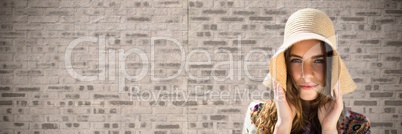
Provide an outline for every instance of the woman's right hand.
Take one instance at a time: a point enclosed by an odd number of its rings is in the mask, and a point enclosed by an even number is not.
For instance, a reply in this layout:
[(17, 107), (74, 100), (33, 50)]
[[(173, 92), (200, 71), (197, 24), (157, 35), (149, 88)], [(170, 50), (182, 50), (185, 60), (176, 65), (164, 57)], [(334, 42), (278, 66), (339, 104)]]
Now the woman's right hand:
[(296, 115), (295, 108), (294, 106), (287, 102), (286, 97), (285, 91), (284, 90), (280, 85), (280, 84), (275, 81), (274, 82), (274, 101), (276, 105), (278, 119), (276, 124), (274, 133), (280, 133), (278, 134), (286, 133), (290, 133), (291, 131), (292, 124), (293, 120)]

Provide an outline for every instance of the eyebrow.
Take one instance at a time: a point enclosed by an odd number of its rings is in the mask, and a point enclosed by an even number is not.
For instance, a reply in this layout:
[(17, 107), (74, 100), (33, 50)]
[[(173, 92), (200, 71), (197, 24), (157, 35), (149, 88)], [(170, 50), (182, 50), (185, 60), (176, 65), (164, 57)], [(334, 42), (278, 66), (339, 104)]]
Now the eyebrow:
[[(324, 55), (320, 54), (318, 55), (312, 56), (312, 58), (319, 58), (324, 57)], [(304, 58), (301, 56), (293, 54), (290, 54), (290, 57), (293, 57)]]

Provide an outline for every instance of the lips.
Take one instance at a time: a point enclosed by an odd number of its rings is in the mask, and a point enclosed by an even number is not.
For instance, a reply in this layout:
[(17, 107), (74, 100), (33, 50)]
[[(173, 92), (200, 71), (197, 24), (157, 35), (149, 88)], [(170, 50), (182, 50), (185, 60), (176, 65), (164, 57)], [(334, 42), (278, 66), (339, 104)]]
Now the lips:
[(312, 89), (316, 87), (318, 85), (316, 84), (308, 84), (304, 85), (300, 85), (301, 88), (306, 89)]

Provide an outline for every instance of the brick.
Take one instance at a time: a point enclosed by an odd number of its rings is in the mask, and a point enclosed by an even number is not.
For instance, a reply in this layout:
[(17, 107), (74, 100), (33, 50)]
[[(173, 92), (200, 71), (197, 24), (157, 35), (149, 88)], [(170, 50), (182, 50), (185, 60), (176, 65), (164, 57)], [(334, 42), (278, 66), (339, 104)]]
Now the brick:
[(47, 90), (48, 89), (47, 91), (72, 91), (72, 90), (71, 86), (48, 86)]
[(59, 21), (59, 22), (68, 23), (77, 23), (88, 22), (90, 21), (90, 17), (88, 16), (60, 16)]
[(21, 130), (22, 128), (22, 130), (30, 128), (29, 127), (29, 123), (25, 123), (15, 122), (16, 123), (10, 122), (0, 122), (0, 126), (2, 126), (2, 129), (16, 129)]
[(28, 101), (21, 100), (17, 100), (16, 102), (16, 106), (28, 106)]
[(93, 97), (95, 99), (118, 99), (121, 97), (119, 95), (115, 94), (94, 94)]
[(402, 75), (402, 70), (384, 70), (384, 74), (393, 75)]
[(381, 15), (381, 12), (377, 11), (356, 11), (355, 14), (357, 16), (377, 16)]
[(9, 122), (14, 121), (14, 120), (13, 116), (2, 116), (2, 118), (0, 118), (0, 121), (5, 122)]
[(174, 105), (177, 106), (196, 106), (199, 104), (195, 101), (175, 101), (171, 103)]
[(17, 8), (13, 10), (14, 14), (17, 15), (22, 15), (35, 16), (39, 16), (43, 15), (44, 9), (32, 8), (25, 8), (19, 9), (21, 8)]
[(188, 5), (191, 7), (193, 7), (200, 8), (204, 6), (204, 3), (200, 1), (190, 1)]
[(212, 7), (217, 8), (228, 8), (239, 7), (243, 7), (244, 5), (244, 3), (240, 1), (213, 1), (212, 5), (213, 4), (214, 6)]
[(44, 123), (40, 126), (42, 126), (42, 129), (58, 129), (58, 123)]
[(20, 87), (16, 89), (18, 90), (16, 91), (25, 92), (36, 92), (40, 91), (40, 87)]
[(12, 61), (13, 57), (13, 55), (11, 54), (0, 54), (0, 61)]
[(220, 45), (218, 46), (227, 45), (226, 41), (203, 41), (203, 44), (206, 45), (211, 45), (215, 46)]
[(391, 77), (372, 77), (371, 80), (372, 83), (394, 83), (395, 82), (395, 78)]
[(376, 106), (377, 105), (377, 101), (360, 101), (356, 100), (355, 102), (354, 100), (354, 105), (357, 106)]
[(7, 8), (12, 8), (10, 7), (15, 8), (19, 8), (26, 7), (28, 2), (27, 0), (21, 0), (17, 1), (2, 1), (1, 0), (0, 5), (2, 5), (2, 7)]
[(241, 10), (236, 10), (238, 11), (233, 11), (233, 15), (239, 15), (246, 16), (255, 15), (258, 13), (255, 11)]
[(5, 114), (23, 114), (25, 115), (29, 113), (29, 108), (19, 107), (21, 108), (16, 108), (8, 107), (10, 108), (5, 107), (1, 109), (0, 108), (0, 113)]
[(264, 25), (264, 29), (273, 30), (283, 29), (286, 27), (283, 25), (273, 24), (275, 25)]
[(223, 114), (240, 114), (241, 113), (241, 109), (231, 108), (226, 108), (224, 109), (220, 109), (219, 108), (218, 113)]
[(241, 40), (240, 42), (237, 40), (233, 40), (233, 44), (237, 44), (241, 43), (243, 45), (256, 44), (257, 44), (257, 41), (255, 40)]
[(264, 13), (270, 15), (286, 15), (287, 13), (287, 11), (283, 10), (269, 9), (264, 9)]
[(402, 10), (385, 10), (385, 14), (394, 15), (401, 15), (402, 14)]
[(402, 106), (402, 101), (398, 100), (399, 101), (388, 100), (390, 101), (386, 100), (384, 102), (385, 106)]
[(157, 109), (153, 109), (153, 113), (160, 114), (178, 114), (183, 113), (183, 109), (179, 107), (161, 107)]
[(257, 7), (272, 8), (276, 6), (276, 1), (270, 1), (258, 0), (254, 0), (256, 1), (245, 2), (244, 5), (246, 7), (252, 7), (250, 8)]
[(377, 127), (382, 128), (393, 127), (393, 123), (391, 122), (370, 122), (371, 127), (376, 128)]
[(395, 23), (396, 22), (394, 18), (378, 18), (380, 19), (375, 19), (374, 22), (376, 24), (382, 24)]
[(47, 8), (49, 9), (45, 9), (43, 14), (47, 16), (70, 16), (74, 15), (75, 10), (73, 9), (63, 8), (59, 9), (61, 8)]
[(37, 114), (41, 115), (44, 114), (42, 115), (51, 114), (60, 114), (60, 110), (59, 108), (45, 107), (31, 107), (29, 113), (32, 114)]
[(360, 61), (363, 60), (372, 60), (377, 61), (379, 59), (379, 55), (369, 55), (365, 54), (367, 55), (354, 55), (354, 60)]
[(393, 93), (385, 92), (372, 92), (371, 94), (370, 92), (370, 97), (375, 97), (373, 98), (380, 97), (392, 97), (393, 95)]
[(163, 124), (164, 125), (160, 124), (158, 126), (157, 124), (155, 128), (158, 129), (179, 129), (180, 127), (180, 125), (178, 124), (165, 124), (167, 125)]
[(151, 107), (134, 107), (136, 108), (132, 107), (123, 107), (121, 111), (123, 113), (121, 114), (126, 114), (130, 113), (135, 114), (133, 113), (140, 114), (145, 114), (152, 113), (152, 111)]
[(385, 44), (388, 46), (401, 47), (402, 45), (402, 41), (390, 41)]
[(381, 53), (387, 53), (385, 54), (397, 53), (397, 50), (395, 48), (387, 47), (371, 47), (367, 49), (367, 53), (378, 53), (376, 54)]
[(28, 19), (29, 22), (58, 22), (58, 16), (29, 16)]
[(351, 22), (360, 22), (365, 20), (365, 18), (363, 17), (341, 17), (341, 20)]
[(90, 128), (90, 124), (86, 122), (79, 122), (81, 123), (76, 122), (72, 122), (70, 123), (60, 123), (61, 127), (60, 125), (60, 129), (72, 129), (70, 128), (79, 129), (86, 129)]
[(43, 122), (45, 118), (43, 117), (45, 116), (39, 115), (15, 115), (14, 118), (15, 116), (15, 121), (18, 122)]
[(188, 120), (188, 116), (184, 114), (172, 114), (167, 116), (167, 120), (174, 122), (187, 122)]
[(183, 21), (182, 17), (180, 16), (172, 16), (168, 17), (164, 16), (154, 16), (154, 22), (159, 23), (182, 23)]
[(13, 75), (13, 72), (15, 71), (11, 70), (0, 70), (0, 75)]
[(33, 1), (29, 1), (28, 5), (31, 7), (58, 7), (58, 1), (48, 0), (31, 0)]
[(4, 97), (26, 97), (26, 94), (24, 93), (2, 93), (1, 96)]
[[(11, 39), (1, 39), (0, 42), (0, 46), (12, 46), (13, 44), (13, 40)], [(5, 62), (5, 64), (6, 64), (6, 63)]]
[(42, 84), (58, 84), (59, 79), (58, 81), (59, 76), (32, 76), (30, 80), (31, 83)]
[(64, 94), (64, 98), (67, 99), (79, 99), (80, 98), (80, 94)]
[(1, 33), (0, 31), (0, 37), (25, 37), (26, 36), (26, 32), (6, 32), (2, 31)]
[(248, 18), (250, 19), (248, 20), (253, 21), (271, 21), (274, 19), (271, 17), (266, 17), (256, 16), (252, 16)]
[(43, 28), (43, 26), (39, 23), (31, 23), (25, 24), (27, 23), (17, 23), (13, 24), (13, 27), (15, 27), (14, 29), (18, 31), (25, 30), (42, 30)]
[(397, 62), (401, 61), (401, 57), (397, 56), (390, 56), (384, 55), (383, 58), (384, 56), (383, 61), (387, 61), (388, 63), (388, 61)]
[(213, 115), (209, 117), (211, 118), (209, 119), (214, 120), (227, 120), (228, 117), (225, 115)]
[(5, 31), (12, 31), (13, 27), (13, 25), (11, 24), (0, 24), (0, 30)]
[(108, 102), (112, 105), (132, 105), (135, 104), (131, 101), (110, 101)]
[(191, 17), (190, 20), (197, 21), (208, 21), (211, 19), (208, 17)]
[(154, 5), (156, 5), (153, 7), (176, 7), (178, 8), (183, 7), (183, 1), (155, 1)]
[[(43, 63), (35, 63), (35, 64), (31, 66), (31, 68), (36, 69), (48, 69), (57, 68), (57, 66), (55, 62), (47, 62)], [(48, 48), (47, 52), (49, 53), (53, 52), (55, 48)], [(40, 47), (38, 51), (40, 51), (43, 49), (41, 48)], [(46, 71), (45, 74), (47, 74)]]
[(243, 22), (244, 20), (244, 18), (240, 17), (221, 17), (220, 20), (224, 22)]
[(381, 26), (379, 25), (367, 25), (361, 24), (363, 25), (358, 25), (358, 29), (364, 31), (380, 31), (381, 30)]
[(218, 10), (220, 9), (216, 10), (209, 9), (207, 10), (203, 10), (202, 13), (205, 14), (226, 14), (227, 12), (228, 11), (222, 10)]
[(11, 100), (1, 100), (0, 103), (1, 106), (8, 105), (13, 105), (13, 101)]
[[(59, 37), (58, 33), (56, 32), (58, 31), (28, 31), (28, 37)], [(42, 55), (44, 55), (43, 53)]]
[(0, 87), (0, 92), (9, 91), (11, 91), (11, 88), (6, 86), (7, 87)]
[(76, 120), (76, 121), (81, 122), (102, 122), (106, 121), (105, 116), (103, 115), (77, 115)]

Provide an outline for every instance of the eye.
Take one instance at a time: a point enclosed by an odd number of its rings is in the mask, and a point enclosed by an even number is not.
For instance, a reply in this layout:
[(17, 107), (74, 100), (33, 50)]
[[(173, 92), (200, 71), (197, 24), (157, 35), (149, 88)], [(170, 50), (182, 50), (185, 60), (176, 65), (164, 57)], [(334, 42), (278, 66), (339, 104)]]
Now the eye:
[(303, 62), (299, 59), (291, 59), (291, 61), (289, 62), (294, 63), (299, 63)]
[(324, 60), (322, 59), (318, 59), (313, 62), (317, 63), (324, 63)]

